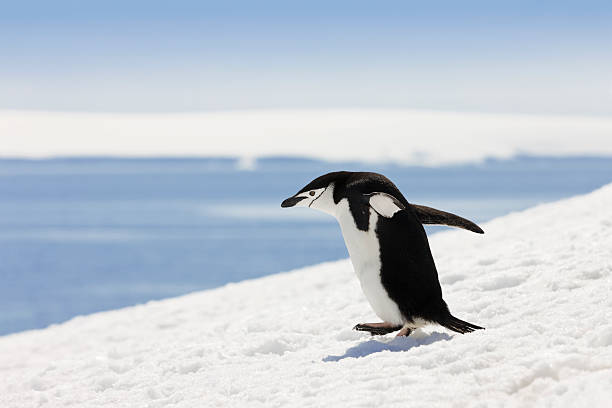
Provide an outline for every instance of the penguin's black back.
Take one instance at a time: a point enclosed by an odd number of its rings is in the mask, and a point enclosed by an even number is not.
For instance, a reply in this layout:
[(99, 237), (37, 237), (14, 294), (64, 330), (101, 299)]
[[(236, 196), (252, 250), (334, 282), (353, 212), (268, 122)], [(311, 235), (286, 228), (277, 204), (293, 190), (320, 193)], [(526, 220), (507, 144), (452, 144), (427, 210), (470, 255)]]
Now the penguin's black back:
[(379, 216), (375, 231), (380, 242), (381, 281), (390, 298), (398, 305), (403, 315), (408, 319), (421, 318), (425, 320), (438, 322), (444, 319), (449, 312), (445, 303), (442, 298), (442, 293), (435, 264), (430, 249), (425, 230), (409, 206), (407, 209), (399, 211), (390, 218)]

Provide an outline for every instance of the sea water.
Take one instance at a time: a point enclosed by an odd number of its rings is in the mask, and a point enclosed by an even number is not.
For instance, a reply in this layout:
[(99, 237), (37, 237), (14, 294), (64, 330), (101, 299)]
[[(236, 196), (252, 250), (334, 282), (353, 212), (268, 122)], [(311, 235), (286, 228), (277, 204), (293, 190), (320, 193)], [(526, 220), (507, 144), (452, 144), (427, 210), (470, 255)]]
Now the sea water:
[(248, 165), (233, 159), (107, 159), (0, 160), (0, 334), (47, 326), (83, 314), (112, 309), (213, 287), (348, 256), (339, 229), (333, 218), (305, 208), (281, 209), (280, 203), (318, 175), (335, 170), (381, 171), (395, 182), (409, 201), (453, 212), (481, 223), (489, 219), (541, 203), (588, 192), (612, 181), (612, 160), (607, 158), (548, 158), (520, 157), (504, 161), (490, 160), (479, 164), (430, 168), (387, 164), (333, 163), (299, 159), (263, 159)]

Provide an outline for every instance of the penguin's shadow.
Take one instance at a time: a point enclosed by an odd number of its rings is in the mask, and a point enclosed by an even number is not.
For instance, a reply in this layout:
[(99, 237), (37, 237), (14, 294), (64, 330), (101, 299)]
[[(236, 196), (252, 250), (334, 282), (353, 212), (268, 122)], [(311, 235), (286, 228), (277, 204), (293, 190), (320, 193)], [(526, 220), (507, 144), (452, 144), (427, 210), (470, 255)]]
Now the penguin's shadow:
[(448, 341), (453, 337), (446, 333), (433, 332), (429, 335), (416, 337), (397, 337), (388, 342), (384, 342), (372, 339), (359, 344), (346, 350), (343, 355), (330, 355), (322, 359), (325, 362), (336, 362), (348, 358), (358, 358), (367, 356), (376, 353), (384, 351), (398, 352), (407, 351), (413, 348), (421, 346), (428, 345), (441, 341)]

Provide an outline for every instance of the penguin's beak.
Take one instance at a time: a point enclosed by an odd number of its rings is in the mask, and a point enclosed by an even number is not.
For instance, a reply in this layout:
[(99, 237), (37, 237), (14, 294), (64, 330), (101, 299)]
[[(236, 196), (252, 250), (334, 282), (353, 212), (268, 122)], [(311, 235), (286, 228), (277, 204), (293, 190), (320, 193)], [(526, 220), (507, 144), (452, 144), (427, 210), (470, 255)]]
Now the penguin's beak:
[(299, 202), (306, 198), (307, 197), (291, 197), (285, 200), (281, 203), (281, 207), (285, 208), (294, 206)]

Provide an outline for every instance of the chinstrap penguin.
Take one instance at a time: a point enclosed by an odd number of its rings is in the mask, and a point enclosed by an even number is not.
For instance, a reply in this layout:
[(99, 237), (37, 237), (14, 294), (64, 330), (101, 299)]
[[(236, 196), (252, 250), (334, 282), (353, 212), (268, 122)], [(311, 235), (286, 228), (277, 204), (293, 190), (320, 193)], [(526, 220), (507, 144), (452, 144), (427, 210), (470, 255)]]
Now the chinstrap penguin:
[(458, 227), (482, 234), (483, 230), (470, 221), (453, 214), (423, 206), (410, 204), (395, 185), (383, 175), (377, 173), (340, 171), (326, 174), (315, 179), (293, 196), (283, 201), (281, 207), (307, 206), (335, 216), (339, 224), (356, 274), (366, 297), (375, 313), (384, 322), (357, 324), (354, 329), (382, 335), (399, 330), (398, 336), (407, 336), (415, 329), (430, 323), (436, 323), (456, 332), (464, 333), (484, 328), (453, 317), (443, 299), (437, 272), (423, 224), (441, 224)]

